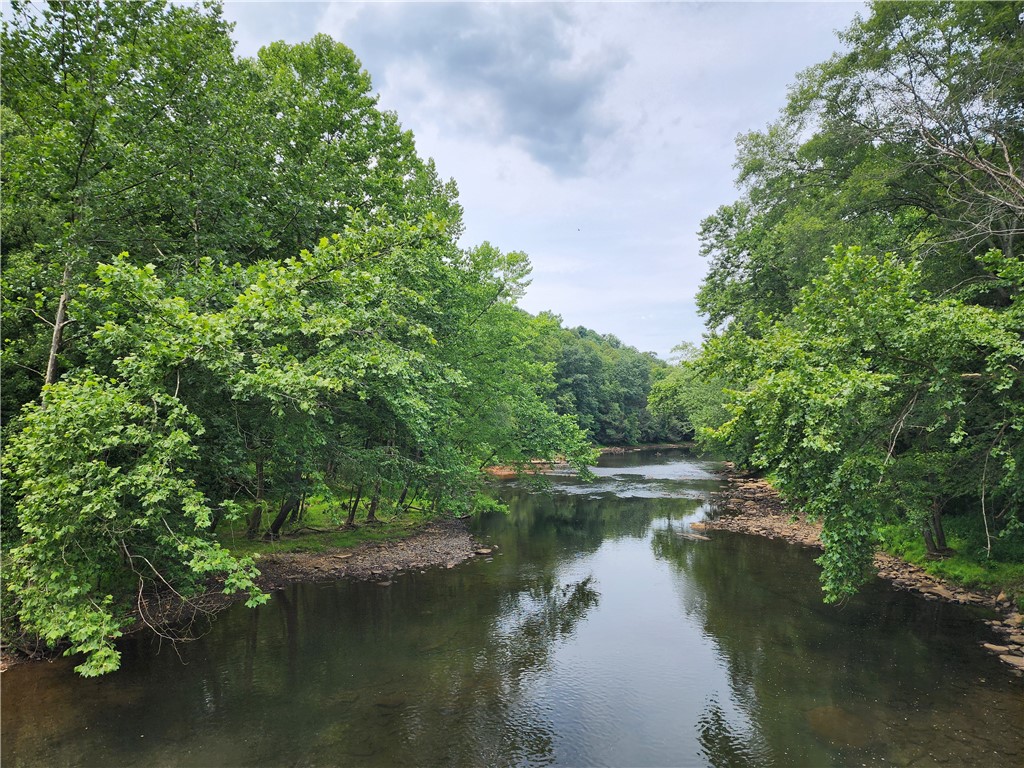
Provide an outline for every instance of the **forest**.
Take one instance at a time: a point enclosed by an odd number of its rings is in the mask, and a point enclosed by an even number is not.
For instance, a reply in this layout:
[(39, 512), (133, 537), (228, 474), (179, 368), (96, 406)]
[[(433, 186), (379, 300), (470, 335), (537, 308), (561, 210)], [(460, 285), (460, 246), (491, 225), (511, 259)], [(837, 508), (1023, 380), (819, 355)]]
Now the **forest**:
[(275, 42), (252, 59), (238, 58), (218, 6), (67, 2), (42, 9), (14, 2), (2, 31), (3, 345), (2, 360), (4, 637), (18, 647), (58, 646), (86, 655), (78, 671), (92, 676), (118, 667), (115, 640), (149, 596), (167, 589), (186, 596), (215, 576), (226, 592), (245, 592), (252, 606), (264, 601), (253, 558), (234, 554), (216, 538), (223, 526), (241, 526), (253, 537), (274, 538), (313, 501), (334, 525), (372, 524), (383, 511), (462, 515), (480, 503), (481, 469), (490, 463), (524, 467), (531, 459), (564, 460), (586, 474), (593, 445), (678, 438), (674, 417), (653, 418), (645, 407), (651, 382), (669, 370), (665, 362), (586, 329), (565, 330), (556, 315), (529, 316), (515, 305), (529, 281), (529, 258), (490, 246), (462, 247), (462, 213), (454, 181), (441, 179), (394, 114), (379, 108), (368, 76), (350, 49), (322, 34), (298, 46)]
[(653, 387), (652, 404), (694, 428), (702, 442), (767, 475), (789, 501), (821, 520), (825, 553), (819, 560), (826, 597), (834, 602), (851, 594), (872, 574), (872, 555), (879, 546), (947, 566), (944, 572), (990, 586), (1001, 581), (1024, 596), (1024, 266), (1020, 253), (1024, 223), (1024, 4), (1014, 3), (878, 3), (839, 36), (846, 50), (800, 74), (778, 119), (765, 129), (740, 135), (735, 165), (741, 196), (705, 219), (699, 236), (709, 270), (696, 299), (709, 328), (705, 342)]

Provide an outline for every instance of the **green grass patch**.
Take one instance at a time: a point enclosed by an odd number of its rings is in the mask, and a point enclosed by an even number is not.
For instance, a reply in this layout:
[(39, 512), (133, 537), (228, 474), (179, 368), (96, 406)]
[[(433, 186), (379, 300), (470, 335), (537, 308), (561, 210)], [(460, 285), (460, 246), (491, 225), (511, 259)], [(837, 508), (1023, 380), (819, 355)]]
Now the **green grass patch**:
[(430, 520), (430, 515), (412, 509), (404, 513), (378, 513), (378, 523), (369, 525), (362, 519), (357, 520), (354, 528), (346, 529), (339, 524), (339, 516), (330, 512), (325, 505), (314, 500), (307, 505), (301, 520), (284, 525), (281, 537), (275, 540), (266, 540), (261, 537), (249, 539), (246, 535), (246, 520), (238, 519), (224, 523), (218, 530), (217, 537), (221, 545), (237, 556), (261, 554), (300, 552), (318, 553), (338, 549), (352, 548), (366, 542), (389, 541), (404, 538), (418, 531)]
[(950, 516), (944, 520), (947, 543), (955, 552), (952, 556), (939, 559), (929, 559), (922, 535), (911, 527), (894, 525), (884, 527), (881, 531), (882, 549), (921, 567), (929, 573), (969, 588), (1006, 592), (1020, 606), (1024, 609), (1024, 535), (1016, 531), (993, 539), (991, 555), (987, 552), (984, 534), (973, 521), (961, 516)]

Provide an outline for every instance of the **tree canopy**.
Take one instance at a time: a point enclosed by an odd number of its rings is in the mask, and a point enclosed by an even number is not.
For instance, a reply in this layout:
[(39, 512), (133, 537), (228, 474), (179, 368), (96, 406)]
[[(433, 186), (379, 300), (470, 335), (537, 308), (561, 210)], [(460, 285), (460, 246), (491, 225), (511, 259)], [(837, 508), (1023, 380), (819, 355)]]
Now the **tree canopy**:
[(350, 523), (362, 497), (371, 518), (382, 502), (415, 495), (436, 510), (458, 513), (472, 507), (482, 465), (562, 456), (585, 472), (592, 448), (573, 415), (557, 412), (549, 402), (556, 383), (531, 346), (540, 322), (514, 307), (531, 271), (525, 254), (459, 246), (462, 224), (455, 184), (441, 180), (393, 114), (378, 108), (369, 78), (350, 49), (322, 35), (299, 45), (272, 44), (252, 59), (237, 58), (218, 7), (151, 2), (54, 2), (40, 10), (15, 2), (2, 27), (3, 219), (4, 626), (7, 637), (21, 633), (86, 654), (78, 670), (91, 676), (116, 668), (119, 656), (112, 642), (152, 595), (168, 589), (186, 596), (211, 576), (261, 602), (253, 560), (232, 556), (212, 535), (224, 519), (246, 517), (251, 534), (276, 535), (287, 516), (312, 494)]
[[(893, 523), (918, 529), (934, 557), (944, 553), (943, 512), (970, 520), (985, 556), (1002, 547), (1019, 550), (1024, 499), (1024, 318), (1021, 314), (1020, 242), (1024, 229), (1024, 187), (1019, 166), (1024, 154), (1024, 7), (1021, 3), (879, 2), (840, 35), (846, 50), (801, 74), (777, 123), (738, 138), (739, 200), (719, 208), (702, 226), (701, 241), (710, 269), (697, 298), (710, 330), (701, 355), (671, 373), (654, 398), (656, 405), (691, 418), (706, 441), (726, 450), (739, 462), (768, 472), (783, 493), (820, 518), (823, 524), (823, 583), (828, 600), (848, 595), (864, 580), (883, 529)], [(726, 410), (696, 405), (711, 383)]]

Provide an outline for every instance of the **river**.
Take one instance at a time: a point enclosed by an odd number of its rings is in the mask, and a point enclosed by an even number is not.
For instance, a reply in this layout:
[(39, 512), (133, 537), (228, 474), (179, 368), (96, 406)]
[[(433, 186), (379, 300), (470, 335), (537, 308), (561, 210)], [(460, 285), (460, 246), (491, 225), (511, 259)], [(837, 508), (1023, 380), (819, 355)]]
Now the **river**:
[(236, 606), (218, 616), (202, 639), (177, 648), (138, 637), (124, 642), (122, 670), (94, 681), (75, 677), (69, 661), (15, 667), (2, 675), (2, 760), (4, 767), (65, 765), (310, 766), (487, 765), (728, 766), (1021, 766), (1024, 762), (1024, 685), (978, 646), (990, 637), (977, 609), (926, 601), (876, 580), (841, 607), (822, 604), (813, 552), (778, 542), (718, 531), (708, 542), (687, 538), (688, 525), (711, 512), (711, 493), (719, 487), (711, 463), (670, 452), (605, 456), (591, 485), (556, 475), (546, 491), (519, 480), (498, 488), (511, 510), (476, 521), (479, 539), (497, 545), (494, 556), (457, 567), (403, 575), (388, 586), (354, 582), (291, 586), (257, 611)]

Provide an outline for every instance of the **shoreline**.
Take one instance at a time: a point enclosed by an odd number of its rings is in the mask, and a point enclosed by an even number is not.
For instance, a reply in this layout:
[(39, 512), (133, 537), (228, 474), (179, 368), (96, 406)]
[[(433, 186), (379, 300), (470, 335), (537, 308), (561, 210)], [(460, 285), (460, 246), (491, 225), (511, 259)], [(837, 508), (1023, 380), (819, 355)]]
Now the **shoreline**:
[[(382, 587), (390, 586), (394, 578), (404, 573), (439, 568), (450, 569), (474, 557), (491, 555), (498, 547), (494, 545), (482, 546), (470, 533), (464, 520), (439, 517), (405, 537), (389, 541), (363, 542), (353, 547), (328, 549), (318, 552), (282, 552), (262, 555), (256, 563), (261, 573), (256, 582), (262, 590), (271, 593), (297, 583), (315, 583), (347, 579), (377, 583)], [(145, 617), (136, 612), (134, 624), (124, 629), (124, 636), (154, 630), (153, 626), (185, 632), (179, 640), (188, 642), (187, 628), (200, 616), (209, 617), (246, 598), (245, 594), (223, 594), (216, 580), (211, 580), (204, 592), (186, 600), (173, 596), (144, 601)], [(16, 665), (45, 661), (61, 655), (62, 649), (34, 655), (29, 655), (4, 647), (0, 653), (0, 673)]]
[[(796, 545), (823, 550), (820, 538), (821, 523), (809, 522), (805, 515), (788, 509), (776, 490), (766, 481), (748, 473), (737, 471), (727, 463), (727, 467), (719, 473), (729, 487), (716, 494), (718, 507), (728, 513), (699, 524), (695, 530), (722, 530), (783, 540)], [(1024, 617), (1002, 593), (995, 595), (957, 585), (927, 573), (920, 567), (884, 552), (877, 552), (873, 558), (878, 577), (890, 582), (896, 589), (914, 592), (928, 599), (982, 607), (994, 611), (1000, 618), (984, 620), (997, 637), (981, 645), (991, 654), (997, 656), (1018, 676), (1024, 676)]]

